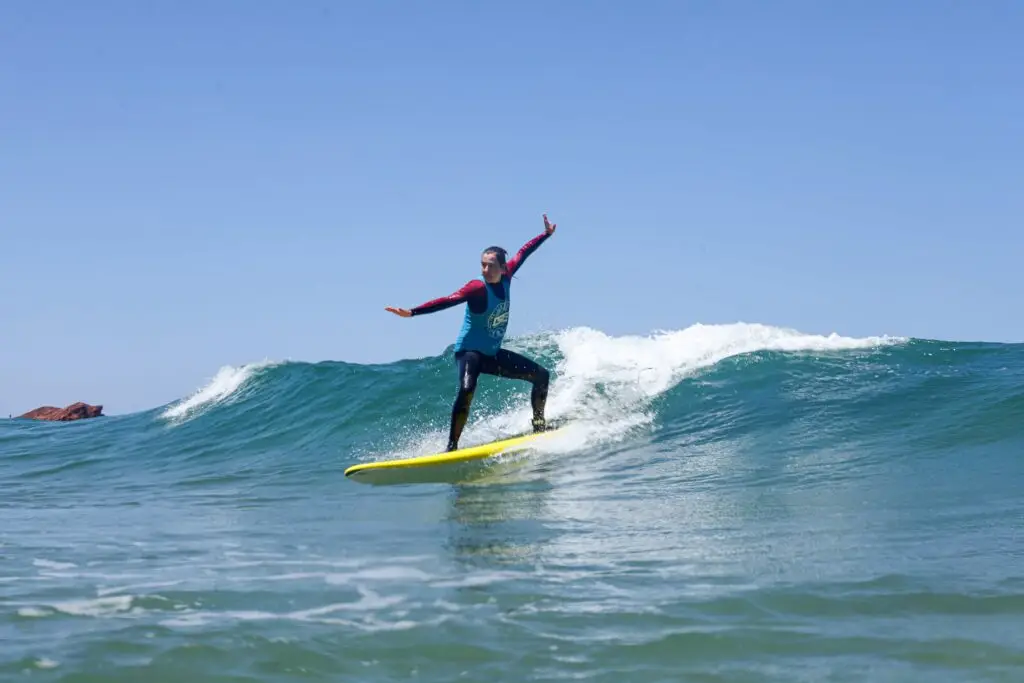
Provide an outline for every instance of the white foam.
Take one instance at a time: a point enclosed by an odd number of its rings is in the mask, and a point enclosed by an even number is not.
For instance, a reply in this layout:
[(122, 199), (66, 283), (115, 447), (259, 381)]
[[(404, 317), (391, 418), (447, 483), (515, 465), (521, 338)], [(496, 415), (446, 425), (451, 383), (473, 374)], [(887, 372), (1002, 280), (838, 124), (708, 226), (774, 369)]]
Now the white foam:
[[(901, 337), (876, 336), (857, 338), (831, 334), (827, 335), (807, 334), (796, 330), (760, 324), (737, 323), (720, 325), (696, 324), (681, 330), (657, 332), (646, 336), (630, 335), (614, 337), (592, 328), (582, 327), (520, 339), (517, 344), (529, 355), (531, 349), (549, 349), (554, 344), (562, 358), (547, 403), (546, 415), (551, 419), (569, 415), (573, 419), (568, 428), (553, 438), (536, 442), (536, 448), (548, 452), (560, 452), (621, 439), (633, 429), (651, 421), (654, 417), (647, 409), (651, 400), (671, 389), (693, 373), (736, 355), (768, 350), (791, 352), (864, 349), (905, 342)], [(528, 398), (513, 410), (486, 420), (478, 427), (477, 436), (491, 437), (528, 428), (531, 412)]]
[(274, 365), (272, 361), (267, 360), (238, 366), (228, 365), (221, 367), (214, 377), (205, 385), (186, 398), (169, 406), (161, 415), (166, 419), (180, 419), (195, 413), (201, 407), (223, 402), (234, 394), (256, 371)]
[(96, 589), (97, 597), (105, 597), (120, 593), (146, 588), (164, 588), (179, 585), (183, 582), (181, 580), (173, 581), (151, 582), (109, 587), (100, 587)]
[[(546, 452), (565, 452), (625, 438), (632, 430), (653, 420), (654, 416), (647, 410), (651, 400), (673, 388), (688, 376), (732, 356), (766, 350), (793, 352), (864, 349), (904, 342), (902, 337), (875, 336), (858, 338), (834, 334), (816, 335), (772, 325), (740, 323), (716, 325), (696, 324), (681, 330), (657, 332), (649, 335), (611, 336), (592, 328), (580, 327), (510, 340), (509, 347), (530, 356), (555, 353), (561, 357), (545, 409), (548, 420), (566, 416), (573, 418), (568, 428), (551, 438), (532, 443), (534, 449)], [(500, 413), (483, 417), (473, 415), (463, 434), (461, 444), (481, 443), (528, 431), (532, 415), (528, 395)], [(435, 451), (446, 441), (447, 427), (428, 434), (421, 434), (395, 452), (380, 455), (387, 458), (407, 457)]]
[[(406, 630), (418, 627), (436, 627), (451, 619), (451, 615), (440, 615), (421, 621), (399, 618), (393, 621), (386, 620), (376, 614), (376, 610), (402, 602), (402, 598), (382, 598), (373, 595), (368, 600), (365, 594), (363, 599), (354, 603), (336, 603), (299, 611), (280, 613), (258, 610), (214, 611), (194, 611), (159, 621), (161, 625), (168, 627), (197, 627), (216, 622), (235, 621), (294, 621), (346, 627), (371, 632), (383, 631)], [(362, 618), (344, 618), (329, 616), (344, 610), (355, 610)]]
[(627, 403), (652, 398), (668, 390), (693, 371), (713, 365), (731, 356), (766, 350), (789, 351), (824, 351), (868, 348), (903, 341), (899, 338), (881, 337), (851, 338), (833, 334), (827, 336), (807, 334), (794, 330), (758, 324), (735, 323), (727, 325), (696, 324), (683, 330), (660, 332), (645, 337), (633, 336), (612, 337), (591, 328), (576, 328), (555, 334), (554, 338), (565, 359), (560, 370), (561, 381), (569, 386), (556, 399), (563, 402), (579, 398), (579, 392), (592, 394), (599, 383), (604, 385), (610, 398)]
[(357, 581), (424, 581), (429, 579), (429, 575), (425, 572), (413, 567), (391, 566), (371, 567), (345, 574), (332, 573), (327, 575), (325, 579), (328, 584), (335, 585), (348, 584)]
[(56, 603), (51, 607), (66, 614), (80, 616), (109, 616), (113, 614), (130, 610), (132, 605), (133, 595), (122, 595), (92, 599), (78, 600)]
[(54, 561), (37, 558), (33, 558), (33, 565), (37, 567), (56, 570), (63, 570), (72, 569), (77, 567), (76, 563)]
[(341, 611), (374, 611), (381, 610), (398, 605), (404, 601), (404, 597), (398, 596), (384, 597), (370, 590), (360, 587), (356, 587), (362, 597), (358, 601), (345, 603), (334, 603), (315, 608), (293, 612), (291, 616), (300, 620), (308, 620)]

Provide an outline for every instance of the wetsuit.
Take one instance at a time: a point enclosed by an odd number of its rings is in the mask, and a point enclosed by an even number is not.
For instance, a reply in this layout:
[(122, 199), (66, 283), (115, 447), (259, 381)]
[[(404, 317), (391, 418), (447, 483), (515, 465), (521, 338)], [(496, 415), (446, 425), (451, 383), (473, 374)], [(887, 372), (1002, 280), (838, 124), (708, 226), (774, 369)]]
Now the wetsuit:
[(549, 371), (527, 357), (501, 348), (508, 322), (511, 278), (523, 263), (548, 237), (547, 233), (542, 233), (525, 244), (506, 264), (506, 272), (499, 283), (488, 283), (482, 278), (470, 281), (453, 294), (429, 301), (411, 310), (414, 316), (440, 311), (463, 302), (467, 304), (463, 325), (455, 344), (455, 352), (459, 381), (458, 392), (452, 408), (448, 450), (455, 450), (468, 416), (478, 377), (481, 373), (532, 382), (531, 400), (534, 430), (544, 429), (544, 412), (550, 377)]

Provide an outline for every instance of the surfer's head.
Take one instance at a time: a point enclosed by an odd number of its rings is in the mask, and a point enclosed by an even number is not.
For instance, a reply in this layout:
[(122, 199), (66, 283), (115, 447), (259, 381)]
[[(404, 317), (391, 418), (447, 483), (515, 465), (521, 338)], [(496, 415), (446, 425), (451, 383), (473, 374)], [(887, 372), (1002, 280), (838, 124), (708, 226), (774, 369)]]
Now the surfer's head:
[(506, 265), (507, 254), (506, 250), (497, 246), (491, 246), (484, 250), (481, 257), (481, 265), (483, 277), (487, 282), (494, 283), (500, 282), (502, 277), (507, 271), (507, 263)]

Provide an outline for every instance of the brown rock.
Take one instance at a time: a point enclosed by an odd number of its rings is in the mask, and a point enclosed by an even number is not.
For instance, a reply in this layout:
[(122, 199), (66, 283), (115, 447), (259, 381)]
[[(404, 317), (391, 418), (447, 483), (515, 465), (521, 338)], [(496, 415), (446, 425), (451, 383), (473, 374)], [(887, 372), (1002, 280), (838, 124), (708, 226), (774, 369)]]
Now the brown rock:
[(78, 402), (63, 408), (44, 406), (28, 412), (20, 416), (24, 418), (51, 421), (67, 421), (98, 417), (102, 415), (102, 405), (91, 405), (82, 402)]

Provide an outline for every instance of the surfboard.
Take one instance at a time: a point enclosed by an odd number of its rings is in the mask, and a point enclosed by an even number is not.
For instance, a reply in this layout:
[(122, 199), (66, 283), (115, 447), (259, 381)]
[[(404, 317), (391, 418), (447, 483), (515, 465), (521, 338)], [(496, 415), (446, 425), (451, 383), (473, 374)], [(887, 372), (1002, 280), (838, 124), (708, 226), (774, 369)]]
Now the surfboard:
[(360, 463), (347, 468), (344, 473), (346, 477), (361, 483), (374, 484), (426, 483), (453, 483), (472, 470), (466, 467), (497, 455), (525, 450), (534, 445), (537, 440), (552, 436), (563, 429), (564, 425), (550, 427), (544, 431), (515, 436), (453, 451), (407, 458)]

